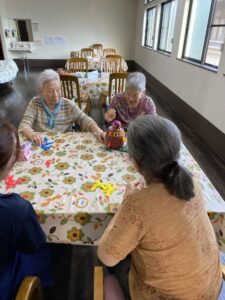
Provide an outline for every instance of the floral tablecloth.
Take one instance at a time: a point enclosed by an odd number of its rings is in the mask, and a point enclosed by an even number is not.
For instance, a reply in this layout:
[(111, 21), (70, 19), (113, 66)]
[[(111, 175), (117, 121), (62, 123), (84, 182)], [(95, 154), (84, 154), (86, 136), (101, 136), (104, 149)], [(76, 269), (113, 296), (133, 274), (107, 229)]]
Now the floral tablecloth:
[[(102, 70), (103, 62), (105, 58), (106, 57), (97, 57), (99, 56), (89, 57), (90, 56), (86, 57), (88, 60), (88, 69), (91, 70)], [(122, 58), (121, 65), (121, 72), (125, 72), (129, 69), (128, 68), (126, 61), (123, 59)], [(67, 68), (68, 70), (69, 66), (68, 60), (65, 65), (66, 70)]]
[[(89, 133), (47, 133), (48, 139), (55, 142), (50, 150), (46, 151), (39, 147), (33, 147), (32, 156), (28, 161), (17, 163), (12, 171), (6, 179), (0, 182), (0, 193), (16, 192), (32, 203), (49, 242), (79, 244), (96, 244), (110, 220), (122, 201), (125, 188), (127, 183), (142, 179), (131, 163), (127, 153), (116, 151), (109, 151)], [(196, 179), (200, 182), (208, 211), (220, 245), (223, 251), (225, 247), (225, 217), (225, 203), (195, 161), (186, 148), (182, 144), (180, 163), (187, 167), (194, 174)], [(99, 186), (92, 192), (92, 187), (98, 181), (107, 184), (111, 183), (116, 189), (108, 197)]]
[[(93, 135), (89, 133), (74, 133), (54, 134), (47, 133), (48, 139), (55, 142), (51, 150), (45, 151), (40, 147), (34, 147), (31, 158), (27, 161), (17, 163), (13, 170), (5, 181), (0, 182), (0, 193), (6, 193), (15, 192), (19, 194), (24, 198), (31, 202), (38, 216), (41, 225), (46, 234), (48, 241), (58, 243), (93, 244), (100, 238), (112, 215), (118, 207), (122, 201), (125, 188), (127, 183), (136, 180), (141, 177), (135, 172), (134, 166), (129, 161), (128, 154), (118, 151), (111, 151), (105, 150), (105, 146), (97, 141)], [(92, 185), (101, 179), (104, 184), (112, 183), (116, 189), (111, 195), (106, 196), (102, 189), (98, 188), (94, 191), (91, 191)]]
[(191, 155), (184, 145), (182, 145), (181, 150), (181, 155), (180, 162), (185, 166), (193, 173), (196, 180), (200, 183), (205, 201), (208, 214), (216, 235), (218, 244), (221, 251), (225, 252), (225, 202), (216, 190), (212, 184)]
[(80, 93), (81, 97), (81, 101), (86, 101), (90, 96), (90, 99), (99, 99), (102, 92), (103, 93), (108, 93), (109, 83), (109, 73), (101, 73), (96, 76), (89, 76), (89, 78), (79, 78)]

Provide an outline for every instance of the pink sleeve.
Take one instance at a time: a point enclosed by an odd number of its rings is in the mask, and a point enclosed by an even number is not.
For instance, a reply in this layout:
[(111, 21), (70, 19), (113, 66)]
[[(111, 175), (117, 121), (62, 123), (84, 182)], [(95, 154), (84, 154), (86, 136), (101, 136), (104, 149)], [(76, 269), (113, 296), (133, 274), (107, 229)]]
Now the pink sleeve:
[(154, 114), (155, 116), (156, 112), (156, 108), (155, 104), (151, 98), (150, 97), (146, 97), (146, 114)]

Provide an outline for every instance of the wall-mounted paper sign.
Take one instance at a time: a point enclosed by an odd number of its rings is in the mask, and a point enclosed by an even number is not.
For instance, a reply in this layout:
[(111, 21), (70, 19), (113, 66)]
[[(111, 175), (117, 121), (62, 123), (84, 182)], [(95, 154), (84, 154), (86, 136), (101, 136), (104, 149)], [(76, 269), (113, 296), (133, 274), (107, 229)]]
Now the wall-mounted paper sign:
[(33, 32), (38, 32), (39, 30), (39, 28), (38, 23), (32, 23), (32, 26)]
[(50, 37), (44, 37), (44, 44), (49, 46), (54, 45), (65, 45), (65, 39), (61, 37), (56, 36), (52, 36)]

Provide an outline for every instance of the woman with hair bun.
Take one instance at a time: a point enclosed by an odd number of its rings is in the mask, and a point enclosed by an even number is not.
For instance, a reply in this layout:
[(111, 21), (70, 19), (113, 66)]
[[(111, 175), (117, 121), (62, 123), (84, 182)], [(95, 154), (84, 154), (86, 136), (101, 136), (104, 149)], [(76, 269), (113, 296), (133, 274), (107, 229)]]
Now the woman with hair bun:
[[(220, 293), (222, 282), (222, 276), (219, 252), (214, 232), (209, 219), (200, 190), (193, 180), (191, 173), (178, 162), (181, 142), (181, 135), (179, 129), (169, 120), (156, 116), (145, 115), (137, 118), (128, 128), (128, 152), (138, 171), (144, 177), (145, 185), (139, 183), (128, 186), (125, 193), (123, 203), (108, 226), (100, 241), (98, 255), (101, 261), (110, 268), (112, 274), (105, 279), (106, 293), (105, 299), (125, 299), (119, 295), (118, 281), (126, 299), (138, 300), (161, 299), (205, 299), (216, 300)], [(113, 293), (117, 294), (117, 298), (111, 298)], [(117, 288), (110, 290), (112, 286)]]

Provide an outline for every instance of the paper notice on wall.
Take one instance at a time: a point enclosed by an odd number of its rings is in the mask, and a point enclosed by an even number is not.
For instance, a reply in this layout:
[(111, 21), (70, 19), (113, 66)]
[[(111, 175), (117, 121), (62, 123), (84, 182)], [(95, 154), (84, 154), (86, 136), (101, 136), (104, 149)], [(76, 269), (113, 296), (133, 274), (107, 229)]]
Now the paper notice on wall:
[(57, 45), (65, 45), (65, 39), (61, 37), (56, 36), (52, 36), (50, 37), (44, 37), (44, 44), (48, 46)]

